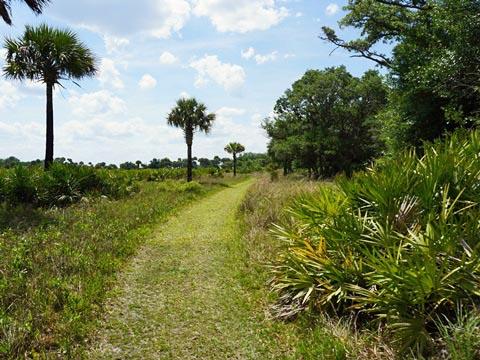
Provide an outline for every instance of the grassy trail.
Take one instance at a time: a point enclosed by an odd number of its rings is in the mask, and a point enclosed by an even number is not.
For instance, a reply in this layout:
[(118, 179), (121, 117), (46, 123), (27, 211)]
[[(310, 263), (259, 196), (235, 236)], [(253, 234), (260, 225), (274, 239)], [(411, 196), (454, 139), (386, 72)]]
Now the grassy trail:
[(108, 312), (88, 355), (93, 359), (265, 359), (274, 356), (269, 347), (277, 342), (270, 336), (275, 333), (273, 322), (268, 325), (258, 298), (249, 288), (251, 284), (241, 273), (246, 266), (244, 253), (237, 236), (236, 210), (252, 181), (246, 181), (221, 191), (194, 204), (177, 215), (159, 229), (157, 235), (149, 240), (121, 275), (115, 295), (107, 306)]

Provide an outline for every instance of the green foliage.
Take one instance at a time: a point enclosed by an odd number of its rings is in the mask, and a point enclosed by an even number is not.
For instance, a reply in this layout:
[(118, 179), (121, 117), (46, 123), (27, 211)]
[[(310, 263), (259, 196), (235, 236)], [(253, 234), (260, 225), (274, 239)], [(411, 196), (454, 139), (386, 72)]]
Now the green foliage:
[(292, 171), (293, 167), (307, 169), (317, 178), (321, 176), (328, 177), (344, 171), (348, 174), (380, 154), (382, 146), (379, 136), (379, 125), (375, 116), (386, 104), (386, 88), (380, 75), (374, 71), (367, 71), (362, 78), (353, 77), (343, 66), (336, 68), (328, 68), (322, 71), (316, 70), (308, 70), (301, 79), (295, 82), (276, 103), (274, 119), (266, 119), (263, 125), (270, 139), (268, 147), (269, 153), (275, 161), (283, 166), (284, 174)]
[(115, 199), (128, 195), (135, 191), (137, 187), (136, 182), (141, 179), (133, 173), (107, 170), (99, 170), (86, 166), (82, 166), (66, 163), (61, 164), (54, 162), (48, 172), (41, 171), (39, 167), (29, 168), (22, 165), (18, 165), (11, 169), (3, 170), (0, 174), (0, 202), (6, 201), (9, 205), (28, 204), (35, 206), (49, 207), (54, 206), (65, 206), (79, 201), (83, 198), (94, 196), (104, 196)]
[[(329, 41), (352, 52), (357, 56), (365, 57), (389, 69), (393, 91), (389, 108), (396, 113), (396, 127), (391, 127), (387, 136), (392, 143), (398, 141), (402, 144), (421, 145), (422, 140), (432, 140), (458, 127), (472, 127), (478, 122), (478, 112), (480, 108), (480, 84), (479, 67), (480, 41), (476, 34), (480, 31), (479, 2), (475, 0), (414, 0), (351, 0), (346, 7), (347, 15), (338, 23), (342, 27), (352, 27), (361, 30), (361, 37), (347, 42), (339, 38), (331, 28), (323, 27), (324, 39)], [(380, 51), (386, 47), (377, 47), (382, 43), (391, 44), (391, 53)], [(397, 139), (394, 134), (400, 130), (406, 131), (405, 137)]]
[(280, 258), (271, 266), (274, 276), (272, 286), (281, 294), (288, 294), (289, 308), (279, 315), (290, 316), (292, 306), (299, 311), (308, 305), (326, 311), (333, 311), (339, 314), (357, 313), (360, 320), (377, 322), (385, 325), (398, 343), (399, 351), (413, 351), (418, 355), (427, 355), (434, 351), (433, 339), (439, 334), (436, 322), (438, 315), (455, 322), (455, 304), (471, 306), (480, 304), (480, 246), (478, 242), (480, 207), (478, 202), (480, 191), (478, 180), (480, 176), (480, 132), (457, 134), (433, 145), (425, 144), (423, 157), (418, 158), (414, 151), (406, 152), (394, 159), (384, 161), (364, 172), (357, 173), (352, 179), (339, 178), (335, 186), (324, 186), (313, 196), (302, 197), (288, 209), (291, 219), (284, 224), (274, 226), (273, 233), (286, 244)]

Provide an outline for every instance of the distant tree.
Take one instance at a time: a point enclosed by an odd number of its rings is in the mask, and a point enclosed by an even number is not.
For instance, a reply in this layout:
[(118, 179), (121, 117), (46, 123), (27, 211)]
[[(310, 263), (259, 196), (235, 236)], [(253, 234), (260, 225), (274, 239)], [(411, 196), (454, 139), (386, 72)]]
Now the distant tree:
[(11, 156), (6, 159), (0, 159), (0, 167), (7, 168), (12, 168), (20, 164), (21, 163), (19, 159), (15, 157)]
[(106, 163), (104, 162), (99, 162), (101, 163), (97, 163), (95, 166), (96, 169), (102, 169), (106, 168)]
[(207, 158), (199, 158), (198, 161), (200, 167), (207, 167), (211, 166), (211, 161)]
[[(0, 0), (0, 15), (6, 24), (12, 25), (11, 14), (11, 0)], [(50, 2), (50, 0), (23, 0), (30, 8), (35, 14), (41, 14), (44, 5)]]
[(171, 168), (172, 166), (172, 162), (169, 158), (165, 157), (166, 158), (162, 158), (159, 162), (160, 168)]
[(222, 162), (219, 156), (215, 156), (211, 163), (212, 163), (212, 166), (219, 168), (221, 167), (221, 164)]
[(120, 166), (121, 169), (130, 170), (137, 169), (137, 165), (135, 163), (128, 161), (127, 162), (121, 163)]
[(245, 151), (245, 147), (239, 143), (235, 142), (230, 142), (225, 148), (224, 150), (229, 153), (233, 155), (233, 160), (234, 176), (236, 176), (237, 164), (237, 154), (241, 153), (241, 152)]
[(197, 102), (195, 98), (186, 99), (182, 98), (177, 101), (175, 108), (172, 109), (167, 118), (168, 125), (176, 127), (183, 130), (187, 146), (187, 182), (192, 181), (192, 170), (193, 166), (192, 159), (192, 150), (193, 136), (196, 131), (202, 131), (208, 134), (211, 129), (215, 116), (213, 113), (207, 114), (207, 110), (205, 105)]
[(78, 39), (76, 34), (70, 30), (55, 29), (45, 24), (36, 27), (26, 26), (23, 36), (17, 39), (6, 38), (4, 46), (7, 51), (4, 71), (7, 78), (18, 80), (24, 80), (39, 81), (46, 84), (46, 140), (45, 169), (48, 170), (53, 161), (54, 139), (53, 110), (53, 90), (56, 85), (62, 86), (59, 81), (69, 79), (76, 80), (95, 75), (96, 71), (95, 58), (92, 52), (82, 43)]

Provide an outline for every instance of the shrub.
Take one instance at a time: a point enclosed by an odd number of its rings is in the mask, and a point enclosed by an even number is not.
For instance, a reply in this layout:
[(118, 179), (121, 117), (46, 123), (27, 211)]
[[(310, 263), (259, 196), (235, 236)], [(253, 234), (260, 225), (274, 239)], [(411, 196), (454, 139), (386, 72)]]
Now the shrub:
[(195, 194), (199, 194), (203, 193), (205, 189), (202, 185), (195, 181), (191, 181), (191, 182), (184, 183), (180, 186), (180, 190), (184, 192), (194, 193)]
[(25, 204), (29, 203), (34, 204), (38, 202), (38, 193), (39, 171), (38, 169), (29, 169), (21, 165), (17, 165), (12, 169), (5, 173), (4, 184), (5, 198), (9, 203), (14, 204), (20, 203)]
[(357, 174), (351, 179), (339, 178), (335, 186), (324, 187), (313, 196), (304, 196), (288, 209), (290, 220), (284, 224), (274, 226), (273, 231), (276, 237), (284, 241), (284, 248), (278, 260), (271, 266), (274, 276), (272, 286), (299, 309), (310, 307), (345, 314), (354, 311), (360, 320), (373, 320), (393, 335), (400, 351), (413, 351), (418, 355), (428, 355), (434, 348), (434, 340), (439, 331), (436, 321), (439, 315), (455, 322), (455, 305), (471, 306), (480, 304), (480, 245), (478, 241), (480, 210), (480, 132), (474, 132), (467, 134), (456, 134), (441, 142), (425, 144), (423, 157), (418, 158), (414, 151), (409, 151), (396, 158)]

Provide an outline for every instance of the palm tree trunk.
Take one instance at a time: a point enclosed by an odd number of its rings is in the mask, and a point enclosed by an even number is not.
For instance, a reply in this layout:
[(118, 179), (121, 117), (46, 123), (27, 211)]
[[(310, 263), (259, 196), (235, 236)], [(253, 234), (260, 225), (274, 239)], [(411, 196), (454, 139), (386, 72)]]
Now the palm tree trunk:
[(45, 162), (44, 164), (45, 170), (49, 170), (50, 167), (53, 162), (54, 138), (53, 112), (53, 85), (47, 82), (46, 94), (47, 98), (46, 107), (46, 143)]
[(188, 143), (190, 144), (187, 144), (187, 182), (191, 182), (192, 180), (192, 143)]
[(234, 171), (234, 178), (236, 175), (236, 154), (234, 151), (233, 155)]

